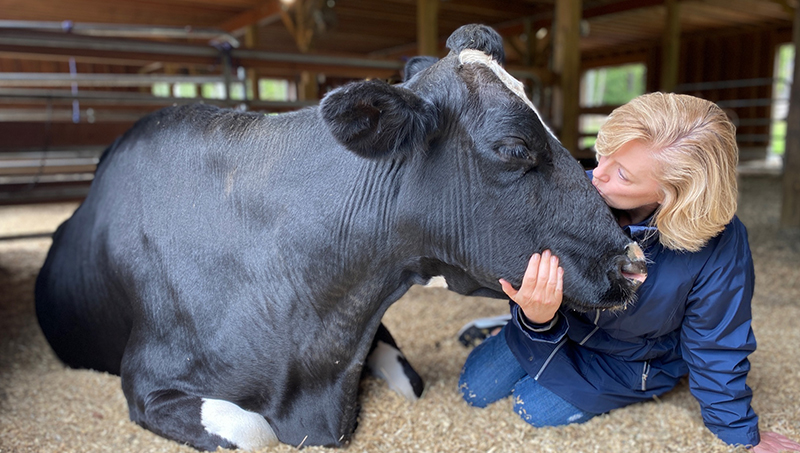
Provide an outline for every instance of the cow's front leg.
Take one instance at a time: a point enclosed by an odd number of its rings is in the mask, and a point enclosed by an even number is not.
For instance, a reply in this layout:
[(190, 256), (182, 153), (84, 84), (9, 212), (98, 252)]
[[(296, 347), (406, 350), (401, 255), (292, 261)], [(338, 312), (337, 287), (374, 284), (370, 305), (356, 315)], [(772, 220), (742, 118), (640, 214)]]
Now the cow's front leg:
[(224, 400), (204, 398), (194, 396), (175, 390), (161, 390), (149, 394), (146, 400), (142, 419), (133, 420), (146, 428), (164, 437), (188, 444), (198, 449), (212, 451), (220, 447), (253, 450), (273, 445), (278, 442), (273, 430), (263, 416), (243, 409), (235, 404)]
[(386, 327), (381, 323), (377, 331), (366, 361), (366, 369), (373, 375), (386, 381), (391, 389), (413, 402), (420, 398), (424, 389), (423, 380), (410, 364), (400, 350)]

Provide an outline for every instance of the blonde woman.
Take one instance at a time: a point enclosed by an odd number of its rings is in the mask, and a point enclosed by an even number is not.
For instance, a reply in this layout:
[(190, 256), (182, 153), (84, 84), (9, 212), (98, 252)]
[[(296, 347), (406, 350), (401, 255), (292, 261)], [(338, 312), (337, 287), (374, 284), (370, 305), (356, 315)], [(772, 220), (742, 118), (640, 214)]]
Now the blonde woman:
[(758, 433), (758, 418), (750, 405), (752, 391), (746, 384), (750, 354), (757, 346), (750, 326), (754, 273), (746, 229), (735, 215), (737, 201), (735, 129), (722, 110), (711, 102), (685, 95), (654, 93), (641, 96), (614, 111), (600, 130), (596, 145), (599, 165), (588, 175), (627, 233), (640, 242), (648, 260), (648, 277), (638, 291), (637, 303), (618, 311), (595, 311), (584, 313), (561, 309), (563, 273), (557, 258), (548, 251), (533, 255), (518, 291), (503, 279), (500, 284), (511, 299), (511, 319), (498, 335), (490, 336), (473, 350), (464, 365), (459, 385), (465, 401), (480, 408), (512, 394), (514, 411), (533, 426), (552, 426), (586, 421), (594, 416), (632, 403), (649, 400), (672, 389), (688, 373), (691, 392), (699, 401), (705, 425), (726, 443), (746, 445), (758, 452), (800, 450), (800, 445), (776, 433)]

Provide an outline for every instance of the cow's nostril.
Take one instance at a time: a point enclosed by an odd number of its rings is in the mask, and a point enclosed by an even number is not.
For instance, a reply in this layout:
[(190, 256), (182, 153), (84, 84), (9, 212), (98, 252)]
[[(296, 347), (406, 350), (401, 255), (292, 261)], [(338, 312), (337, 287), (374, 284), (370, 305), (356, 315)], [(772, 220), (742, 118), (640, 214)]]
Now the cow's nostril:
[(638, 274), (637, 277), (641, 275), (643, 278), (641, 280), (633, 278), (630, 278), (626, 275), (627, 280), (631, 291), (637, 291), (644, 282), (645, 277), (646, 279), (646, 275), (642, 274)]

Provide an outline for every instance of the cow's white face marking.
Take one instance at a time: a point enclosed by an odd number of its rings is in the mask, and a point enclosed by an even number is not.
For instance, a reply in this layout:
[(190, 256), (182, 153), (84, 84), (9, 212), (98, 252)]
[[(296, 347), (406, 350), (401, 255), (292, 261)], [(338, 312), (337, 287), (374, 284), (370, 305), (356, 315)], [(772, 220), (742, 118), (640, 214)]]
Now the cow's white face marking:
[(509, 89), (523, 100), (535, 113), (544, 127), (550, 135), (556, 138), (553, 133), (543, 120), (538, 111), (530, 100), (526, 96), (523, 83), (511, 75), (490, 56), (482, 51), (473, 49), (465, 49), (460, 52), (459, 57), (460, 64), (471, 63), (483, 64), (488, 67)]
[(219, 436), (235, 444), (239, 448), (247, 450), (255, 450), (274, 445), (278, 442), (276, 435), (264, 417), (256, 413), (245, 410), (233, 403), (223, 400), (204, 398), (201, 408), (201, 422), (206, 431)]

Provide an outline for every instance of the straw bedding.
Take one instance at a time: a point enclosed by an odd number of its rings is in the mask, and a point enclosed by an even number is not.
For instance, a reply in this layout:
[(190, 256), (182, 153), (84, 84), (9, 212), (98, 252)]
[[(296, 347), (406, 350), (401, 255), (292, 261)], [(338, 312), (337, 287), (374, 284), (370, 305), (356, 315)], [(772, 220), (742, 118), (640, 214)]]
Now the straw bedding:
[[(718, 452), (745, 451), (725, 445), (704, 427), (698, 405), (689, 392), (686, 381), (660, 399), (611, 412), (581, 425), (535, 429), (522, 422), (512, 411), (508, 398), (485, 409), (468, 408), (456, 391), (457, 378), (468, 351), (457, 343), (455, 333), (461, 325), (474, 317), (500, 314), (508, 309), (504, 301), (462, 297), (440, 288), (415, 287), (388, 311), (385, 322), (408, 357), (426, 381), (427, 389), (421, 400), (412, 405), (388, 389), (384, 382), (369, 378), (362, 383), (360, 423), (347, 452), (622, 452)], [(54, 357), (38, 328), (33, 309), (33, 282), (49, 246), (49, 239), (0, 242), (0, 452), (193, 452), (191, 448), (159, 437), (129, 422), (119, 377), (92, 371), (67, 369)], [(756, 266), (757, 284), (753, 310), (758, 349), (751, 357), (752, 369), (748, 381), (755, 393), (753, 404), (761, 419), (761, 429), (776, 431), (800, 441), (800, 330), (797, 326), (800, 315), (800, 232), (780, 232), (777, 226), (780, 206), (780, 181), (773, 177), (745, 177), (741, 182), (742, 201), (739, 214), (749, 229)], [(76, 208), (76, 204), (0, 207), (0, 236), (52, 230)], [(296, 446), (281, 445), (266, 452), (294, 452)], [(308, 451), (324, 451), (318, 447), (308, 447)]]

